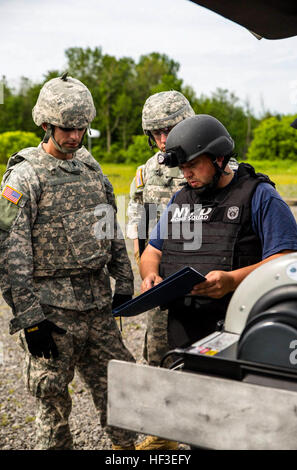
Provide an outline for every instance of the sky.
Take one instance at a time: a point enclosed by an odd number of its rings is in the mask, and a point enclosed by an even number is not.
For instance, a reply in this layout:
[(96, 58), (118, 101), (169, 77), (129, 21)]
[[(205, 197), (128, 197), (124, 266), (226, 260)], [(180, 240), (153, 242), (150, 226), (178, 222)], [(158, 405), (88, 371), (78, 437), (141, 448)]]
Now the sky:
[(39, 82), (49, 70), (62, 69), (66, 67), (65, 50), (70, 47), (94, 48), (100, 46), (103, 53), (121, 57), (131, 57), (137, 62), (141, 55), (157, 52), (167, 55), (180, 64), (179, 77), (183, 79), (183, 83), (192, 87), (198, 97), (202, 94), (210, 96), (217, 88), (227, 89), (238, 97), (242, 105), (248, 103), (254, 114), (261, 116), (266, 110), (274, 113), (297, 114), (297, 37), (279, 40), (256, 39), (248, 30), (215, 13), (187, 0), (50, 0), (0, 0), (0, 77), (5, 76), (9, 85), (17, 86), (20, 77), (24, 76), (35, 82)]

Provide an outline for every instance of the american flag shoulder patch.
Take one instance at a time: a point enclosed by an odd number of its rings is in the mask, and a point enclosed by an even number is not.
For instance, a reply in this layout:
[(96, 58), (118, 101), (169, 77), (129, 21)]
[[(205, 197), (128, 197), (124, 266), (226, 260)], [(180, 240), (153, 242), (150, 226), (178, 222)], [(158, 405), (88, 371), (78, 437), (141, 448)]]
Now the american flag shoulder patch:
[(21, 192), (15, 189), (8, 185), (7, 184), (4, 188), (4, 189), (2, 192), (2, 196), (11, 202), (17, 205), (19, 202), (23, 195)]
[(142, 187), (144, 185), (143, 180), (142, 172), (142, 168), (138, 168), (140, 169), (137, 169), (136, 174), (136, 188)]

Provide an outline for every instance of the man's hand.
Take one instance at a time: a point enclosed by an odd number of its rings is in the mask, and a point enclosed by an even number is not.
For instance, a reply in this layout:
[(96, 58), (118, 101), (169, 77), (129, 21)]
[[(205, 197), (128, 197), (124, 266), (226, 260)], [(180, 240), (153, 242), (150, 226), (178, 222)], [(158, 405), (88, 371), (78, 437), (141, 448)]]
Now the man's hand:
[(211, 271), (205, 276), (207, 280), (194, 286), (191, 292), (192, 295), (201, 296), (205, 296), (213, 298), (218, 299), (222, 297), (228, 293), (234, 291), (236, 286), (235, 287), (234, 278), (232, 272), (220, 271)]
[(142, 293), (147, 291), (148, 290), (161, 282), (162, 282), (163, 279), (158, 275), (154, 273), (150, 273), (152, 274), (148, 274), (143, 280), (141, 286), (141, 291)]
[(273, 255), (255, 264), (251, 265), (231, 271), (211, 271), (205, 276), (207, 280), (200, 284), (194, 285), (191, 295), (206, 296), (213, 298), (220, 298), (228, 293), (233, 292), (246, 277), (252, 272), (259, 267), (268, 262), (279, 257), (287, 254), (293, 252), (289, 250), (285, 250), (281, 252)]
[(47, 320), (41, 322), (24, 329), (25, 336), (28, 346), (29, 351), (33, 356), (42, 357), (49, 359), (52, 353), (52, 358), (57, 358), (59, 354), (57, 347), (52, 337), (52, 332), (60, 334), (65, 334), (66, 330), (58, 327), (53, 323)]

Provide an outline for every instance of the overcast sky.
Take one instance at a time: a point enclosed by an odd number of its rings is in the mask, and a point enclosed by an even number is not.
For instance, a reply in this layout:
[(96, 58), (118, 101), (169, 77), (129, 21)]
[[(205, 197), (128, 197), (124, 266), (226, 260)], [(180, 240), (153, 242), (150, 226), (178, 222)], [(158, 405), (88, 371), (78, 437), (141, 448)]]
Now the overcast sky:
[(225, 88), (235, 93), (242, 102), (249, 101), (255, 113), (260, 113), (264, 110), (288, 114), (297, 114), (297, 37), (279, 40), (258, 40), (244, 28), (214, 13), (187, 0), (0, 0), (0, 76), (5, 75), (9, 84), (16, 84), (19, 77), (24, 76), (36, 81), (40, 80), (47, 71), (55, 69), (63, 69), (66, 61), (64, 51), (70, 47), (92, 47), (101, 46), (103, 53), (121, 57), (128, 56), (138, 61), (140, 55), (155, 52), (165, 53), (180, 64), (179, 77), (188, 85), (192, 86), (198, 96), (202, 93), (209, 95), (218, 87)]

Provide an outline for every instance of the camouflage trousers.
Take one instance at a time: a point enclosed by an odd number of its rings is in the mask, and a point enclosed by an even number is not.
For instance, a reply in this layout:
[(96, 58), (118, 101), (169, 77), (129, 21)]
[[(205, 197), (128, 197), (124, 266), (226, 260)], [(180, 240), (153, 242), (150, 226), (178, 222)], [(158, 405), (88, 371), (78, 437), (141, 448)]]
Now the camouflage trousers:
[[(167, 336), (168, 320), (168, 310), (162, 310), (158, 307), (147, 312), (147, 326), (145, 334), (143, 352), (143, 356), (150, 366), (159, 366), (165, 354), (169, 349)], [(140, 264), (140, 259), (139, 250), (134, 253), (138, 268)], [(164, 361), (164, 366), (168, 367), (171, 363), (170, 359)]]
[(95, 309), (84, 312), (66, 310), (50, 307), (50, 314), (46, 317), (60, 327), (66, 329), (67, 333), (63, 335), (53, 333), (53, 337), (58, 347), (59, 355), (57, 359), (36, 358), (28, 353), (25, 339), (21, 332), (21, 342), (26, 352), (25, 373), (28, 391), (37, 399), (36, 425), (37, 429), (35, 450), (68, 449), (73, 449), (73, 441), (69, 426), (68, 419), (71, 411), (72, 401), (68, 389), (68, 385), (73, 379), (76, 370), (91, 393), (96, 408), (99, 413), (101, 426), (105, 430), (113, 444), (123, 446), (132, 446), (136, 438), (136, 433), (107, 425), (107, 365), (109, 360), (116, 359), (134, 362), (134, 358), (124, 345), (118, 326), (109, 309), (104, 311)]
[[(147, 312), (147, 326), (146, 330), (144, 343), (143, 356), (150, 366), (160, 366), (161, 361), (165, 354), (169, 349), (167, 337), (168, 315), (168, 310), (162, 310), (158, 307)], [(167, 359), (165, 363), (164, 361), (164, 366), (167, 367), (168, 365)]]

